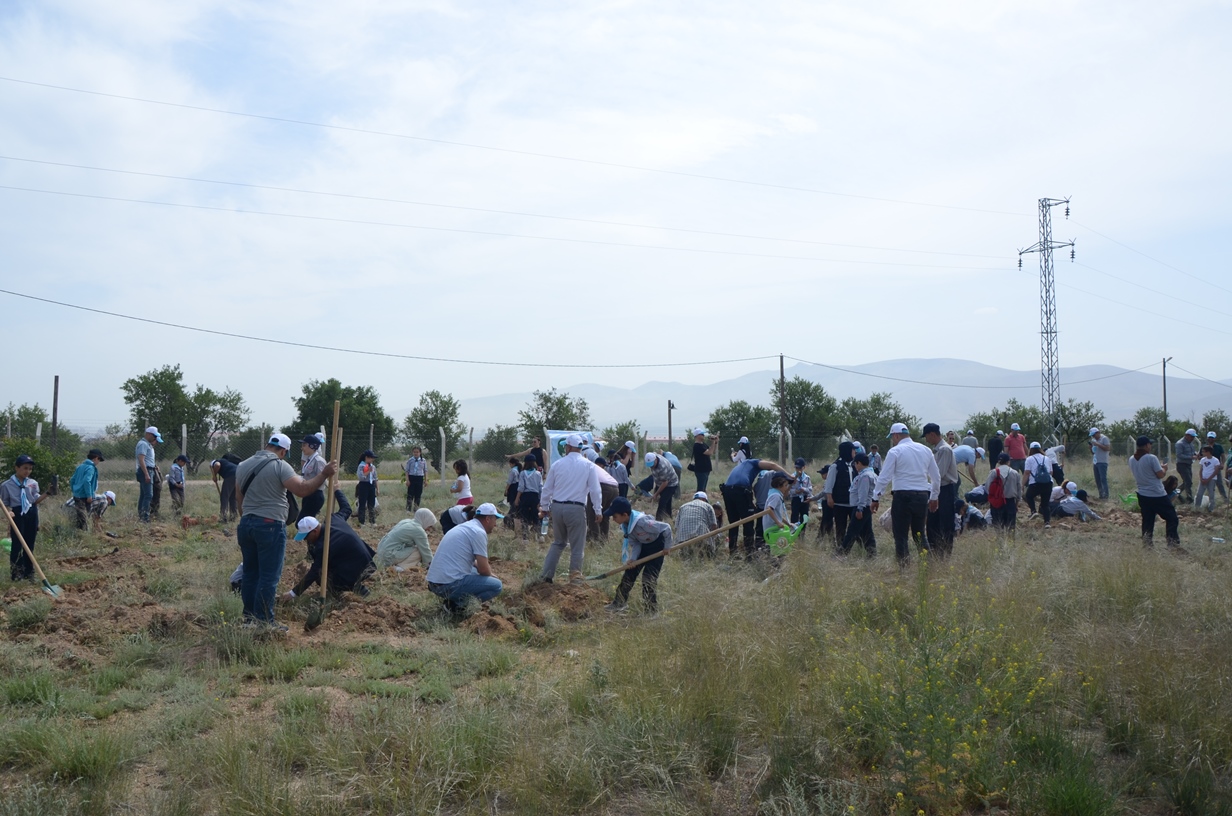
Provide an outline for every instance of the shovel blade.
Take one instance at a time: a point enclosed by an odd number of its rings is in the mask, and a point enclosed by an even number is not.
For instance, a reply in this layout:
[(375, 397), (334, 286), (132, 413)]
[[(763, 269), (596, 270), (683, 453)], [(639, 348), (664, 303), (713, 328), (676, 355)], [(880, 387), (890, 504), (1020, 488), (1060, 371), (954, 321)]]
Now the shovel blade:
[(310, 632), (316, 629), (324, 622), (328, 609), (326, 603), (318, 601), (310, 611), (305, 621), (304, 632)]
[(56, 585), (51, 585), (48, 581), (43, 581), (42, 586), (43, 591), (54, 598), (59, 598), (62, 594), (62, 590), (60, 586)]

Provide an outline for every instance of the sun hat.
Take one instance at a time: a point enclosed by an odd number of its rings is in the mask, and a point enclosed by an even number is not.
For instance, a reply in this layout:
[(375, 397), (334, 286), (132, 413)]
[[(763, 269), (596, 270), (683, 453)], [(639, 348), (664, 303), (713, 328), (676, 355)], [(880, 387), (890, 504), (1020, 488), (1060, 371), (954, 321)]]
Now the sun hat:
[(314, 517), (309, 516), (300, 520), (297, 524), (298, 533), (295, 535), (294, 540), (299, 541), (305, 540), (311, 532), (321, 526), (319, 521)]
[(504, 518), (504, 515), (498, 511), (494, 504), (490, 503), (482, 503), (475, 511), (475, 516), (491, 516), (497, 518)]

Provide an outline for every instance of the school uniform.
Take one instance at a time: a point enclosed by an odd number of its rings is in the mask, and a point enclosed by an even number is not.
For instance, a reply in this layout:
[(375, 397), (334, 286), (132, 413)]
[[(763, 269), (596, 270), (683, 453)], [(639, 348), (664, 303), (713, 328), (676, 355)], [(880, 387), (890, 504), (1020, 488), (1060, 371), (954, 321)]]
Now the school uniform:
[[(622, 562), (628, 563), (670, 548), (672, 544), (672, 530), (669, 524), (652, 519), (649, 515), (638, 511), (633, 511), (628, 521), (619, 527), (625, 538), (622, 545)], [(642, 591), (644, 603), (648, 612), (657, 612), (657, 582), (665, 558), (660, 557), (624, 572), (613, 603), (617, 607), (623, 607), (627, 602), (629, 595), (638, 576), (642, 575)]]
[(517, 506), (517, 515), (527, 525), (535, 525), (539, 520), (538, 516), (543, 479), (541, 472), (534, 468), (526, 468), (519, 474), (517, 491), (520, 496)]
[[(869, 558), (876, 555), (876, 545), (872, 514), (870, 506), (876, 476), (871, 466), (864, 468), (854, 475), (849, 488), (849, 499), (852, 510), (847, 529), (839, 546), (840, 551), (844, 554), (848, 554), (855, 543), (860, 542), (864, 547)], [(860, 513), (859, 519), (855, 513)]]
[(358, 507), (358, 524), (363, 525), (366, 519), (375, 524), (376, 509), (377, 469), (375, 462), (369, 463), (361, 461), (357, 467), (356, 473), (358, 480), (356, 492)]
[(404, 465), (404, 471), (407, 476), (407, 496), (406, 510), (411, 511), (420, 505), (428, 466), (428, 461), (424, 458), (411, 456)]
[(182, 466), (178, 462), (172, 464), (167, 478), (169, 491), (171, 496), (173, 506), (176, 514), (182, 514), (184, 506), (184, 496), (185, 474)]
[(16, 524), (10, 523), (9, 537), (11, 541), (10, 552), (10, 572), (12, 581), (31, 579), (34, 574), (33, 565), (22, 547), (17, 534), (19, 532), (29, 548), (33, 552), (39, 527), (39, 514), (37, 505), (40, 495), (38, 482), (30, 477), (22, 481), (14, 474), (0, 484), (0, 499), (14, 517)]
[(794, 474), (796, 480), (790, 488), (789, 495), (791, 502), (790, 512), (791, 516), (790, 520), (793, 524), (801, 522), (804, 516), (808, 514), (812, 491), (811, 478), (805, 473), (801, 471)]

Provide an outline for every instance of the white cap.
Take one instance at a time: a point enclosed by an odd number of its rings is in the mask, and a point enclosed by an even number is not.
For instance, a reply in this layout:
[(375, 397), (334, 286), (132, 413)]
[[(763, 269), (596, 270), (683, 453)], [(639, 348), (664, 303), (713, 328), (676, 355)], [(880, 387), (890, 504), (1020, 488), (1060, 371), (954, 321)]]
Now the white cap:
[(631, 440), (624, 442), (624, 446), (630, 450), (635, 453), (637, 452), (636, 444)]
[(112, 491), (109, 490), (104, 493), (104, 496), (114, 505), (116, 501), (116, 494)]
[(475, 514), (477, 516), (492, 516), (498, 518), (504, 518), (503, 514), (499, 513), (494, 504), (490, 503), (483, 503), (476, 509)]
[(1197, 432), (1195, 429), (1191, 428), (1185, 431), (1185, 435), (1197, 437)]
[(968, 429), (967, 434), (967, 435), (974, 436), (974, 430), (972, 429)]
[(1011, 430), (1014, 431), (1020, 431), (1021, 429), (1019, 424), (1014, 422), (1011, 426)]
[(1034, 450), (1035, 449), (1041, 449), (1041, 444), (1037, 441), (1030, 443), (1030, 449)]
[(748, 438), (745, 436), (741, 436), (738, 441), (738, 444), (748, 444), (749, 442)]
[(278, 433), (272, 435), (268, 441), (267, 445), (280, 447), (285, 450), (291, 450), (291, 439), (285, 434)]
[(709, 497), (706, 491), (696, 491), (693, 497), (695, 499), (699, 499), (708, 501)]
[(580, 434), (575, 433), (567, 436), (566, 441), (566, 445), (579, 449), (584, 445), (585, 441), (584, 437)]
[(646, 466), (649, 467), (653, 466), (656, 458), (655, 454), (651, 452), (646, 453), (644, 461)]
[(1209, 431), (1207, 434), (1207, 438), (1213, 439), (1217, 437), (1217, 435), (1215, 431)]
[(705, 428), (693, 428), (693, 436), (704, 436), (706, 433)]
[(1079, 488), (1075, 482), (1070, 481), (1065, 484), (1065, 489), (1072, 493), (1076, 491)]
[(1089, 436), (1092, 437), (1096, 434), (1099, 433), (1099, 429), (1096, 427), (1092, 427), (1089, 431)]
[(320, 522), (314, 517), (309, 516), (300, 520), (297, 525), (298, 534), (293, 539), (299, 541), (303, 540), (314, 530), (320, 527)]
[(1004, 436), (1005, 434), (1006, 433), (1002, 430), (998, 429), (996, 432), (997, 437), (998, 436)]
[(157, 427), (153, 426), (150, 426), (145, 429), (145, 433), (154, 435), (159, 443), (163, 443), (163, 439)]
[(907, 426), (904, 423), (899, 422), (892, 424), (888, 435), (901, 434), (909, 434), (910, 432)]
[(596, 451), (601, 451), (605, 448), (605, 443), (601, 441), (596, 441), (593, 446)]
[(976, 450), (977, 456), (981, 458), (985, 456), (986, 452), (985, 448), (981, 447), (977, 447)]

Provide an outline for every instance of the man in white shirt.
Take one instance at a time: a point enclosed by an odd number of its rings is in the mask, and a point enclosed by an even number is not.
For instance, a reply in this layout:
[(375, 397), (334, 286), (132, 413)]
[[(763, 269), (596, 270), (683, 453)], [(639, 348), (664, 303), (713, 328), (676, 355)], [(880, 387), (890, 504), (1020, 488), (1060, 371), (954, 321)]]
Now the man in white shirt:
[(596, 510), (596, 521), (602, 520), (596, 509), (603, 507), (598, 471), (595, 466), (580, 454), (584, 439), (580, 434), (570, 434), (566, 440), (566, 455), (553, 464), (549, 470), (540, 495), (540, 518), (551, 516), (553, 542), (548, 551), (540, 578), (546, 582), (551, 582), (555, 575), (560, 558), (566, 545), (570, 547), (570, 582), (580, 583), (584, 580), (582, 570), (587, 529), (586, 506), (588, 499)]
[(873, 489), (871, 511), (878, 513), (880, 496), (888, 489), (892, 489), (891, 519), (897, 557), (900, 565), (905, 565), (909, 559), (908, 531), (921, 550), (926, 550), (928, 545), (925, 533), (927, 512), (937, 510), (941, 479), (939, 470), (932, 451), (924, 445), (914, 442), (906, 425), (902, 423), (893, 423), (889, 434), (892, 444)]
[(441, 599), (448, 610), (456, 615), (461, 610), (471, 595), (485, 602), (501, 593), (503, 586), (501, 581), (492, 575), (487, 548), (488, 535), (495, 529), (498, 520), (503, 517), (492, 503), (483, 503), (476, 509), (474, 518), (450, 529), (442, 538), (426, 576), (429, 589)]

